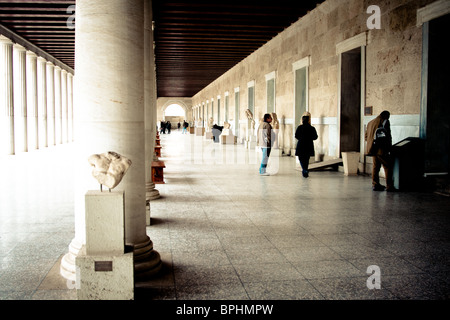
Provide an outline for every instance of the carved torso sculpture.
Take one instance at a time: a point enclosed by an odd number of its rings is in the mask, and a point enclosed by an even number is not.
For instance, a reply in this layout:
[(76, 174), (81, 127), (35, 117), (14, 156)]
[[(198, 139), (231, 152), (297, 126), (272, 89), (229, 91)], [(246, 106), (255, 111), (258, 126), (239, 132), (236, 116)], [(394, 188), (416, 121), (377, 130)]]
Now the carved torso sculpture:
[(255, 129), (255, 121), (252, 113), (249, 109), (245, 109), (247, 110), (245, 111), (248, 119), (251, 121), (251, 129)]
[(213, 127), (213, 123), (214, 121), (212, 117), (210, 117), (208, 121), (208, 127), (210, 132), (212, 128)]
[(100, 154), (96, 154), (92, 155), (88, 158), (88, 162), (93, 166), (92, 176), (99, 182), (101, 186), (103, 185), (107, 186), (110, 190), (114, 188), (119, 184), (129, 168), (132, 164), (131, 160), (115, 152), (109, 151), (109, 152)]
[(272, 121), (272, 125), (273, 129), (279, 129), (279, 122), (277, 118), (277, 114), (275, 113), (271, 113)]

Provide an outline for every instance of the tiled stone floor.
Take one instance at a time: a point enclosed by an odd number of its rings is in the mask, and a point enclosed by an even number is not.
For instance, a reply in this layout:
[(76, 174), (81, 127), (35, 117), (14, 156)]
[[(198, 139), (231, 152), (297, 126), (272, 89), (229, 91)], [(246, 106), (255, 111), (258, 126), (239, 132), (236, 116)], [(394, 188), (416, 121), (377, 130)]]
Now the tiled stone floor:
[[(441, 300), (450, 298), (449, 254), (450, 198), (432, 193), (372, 192), (370, 176), (344, 176), (343, 172), (329, 171), (312, 172), (307, 180), (295, 168), (295, 158), (271, 156), (269, 167), (272, 176), (258, 176), (258, 153), (244, 149), (242, 145), (224, 145), (211, 143), (203, 138), (174, 131), (169, 135), (162, 135), (162, 159), (166, 165), (164, 173), (166, 183), (155, 185), (162, 197), (151, 202), (151, 224), (147, 229), (156, 249), (161, 255), (164, 265), (159, 277), (136, 285), (135, 300), (358, 300), (363, 299), (412, 300)], [(8, 171), (0, 183), (0, 299), (76, 299), (76, 295), (58, 275), (59, 258), (66, 253), (74, 232), (70, 146), (61, 147), (33, 153), (34, 161), (29, 163), (29, 155), (1, 158)], [(381, 289), (369, 290), (367, 268), (373, 264), (380, 268)]]

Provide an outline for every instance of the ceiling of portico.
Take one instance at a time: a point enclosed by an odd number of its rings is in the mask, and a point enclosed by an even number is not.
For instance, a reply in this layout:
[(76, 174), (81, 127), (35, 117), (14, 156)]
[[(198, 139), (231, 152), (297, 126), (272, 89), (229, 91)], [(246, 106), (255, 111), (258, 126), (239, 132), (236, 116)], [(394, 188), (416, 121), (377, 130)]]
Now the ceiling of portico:
[[(153, 10), (157, 92), (158, 97), (191, 97), (270, 40), (325, 0), (153, 0)], [(76, 20), (70, 6), (76, 5), (76, 0), (0, 0), (0, 24), (75, 70), (74, 60), (75, 46), (75, 29), (68, 28), (68, 23), (76, 28)]]

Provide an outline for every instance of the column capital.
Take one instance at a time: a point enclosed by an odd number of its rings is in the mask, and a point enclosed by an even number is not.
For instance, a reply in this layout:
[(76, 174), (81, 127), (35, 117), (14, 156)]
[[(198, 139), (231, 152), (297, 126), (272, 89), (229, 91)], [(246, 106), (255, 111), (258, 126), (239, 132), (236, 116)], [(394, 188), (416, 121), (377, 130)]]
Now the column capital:
[(33, 52), (29, 50), (27, 50), (26, 55), (31, 58), (37, 58), (37, 57), (36, 53)]
[(13, 42), (8, 38), (2, 35), (0, 35), (0, 43), (8, 45), (13, 45)]
[(21, 45), (18, 44), (14, 44), (13, 47), (13, 49), (19, 52), (23, 52), (27, 51), (27, 49)]
[(40, 62), (46, 62), (48, 61), (44, 58), (40, 56), (37, 56), (37, 60)]

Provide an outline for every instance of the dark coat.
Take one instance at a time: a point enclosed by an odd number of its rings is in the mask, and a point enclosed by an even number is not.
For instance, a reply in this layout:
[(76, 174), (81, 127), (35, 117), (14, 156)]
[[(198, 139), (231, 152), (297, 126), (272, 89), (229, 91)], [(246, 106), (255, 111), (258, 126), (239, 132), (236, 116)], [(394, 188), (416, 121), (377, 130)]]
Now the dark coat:
[(317, 139), (318, 137), (317, 133), (315, 128), (309, 124), (303, 124), (299, 126), (296, 131), (295, 137), (298, 141), (295, 156), (314, 156), (315, 154), (313, 141)]

